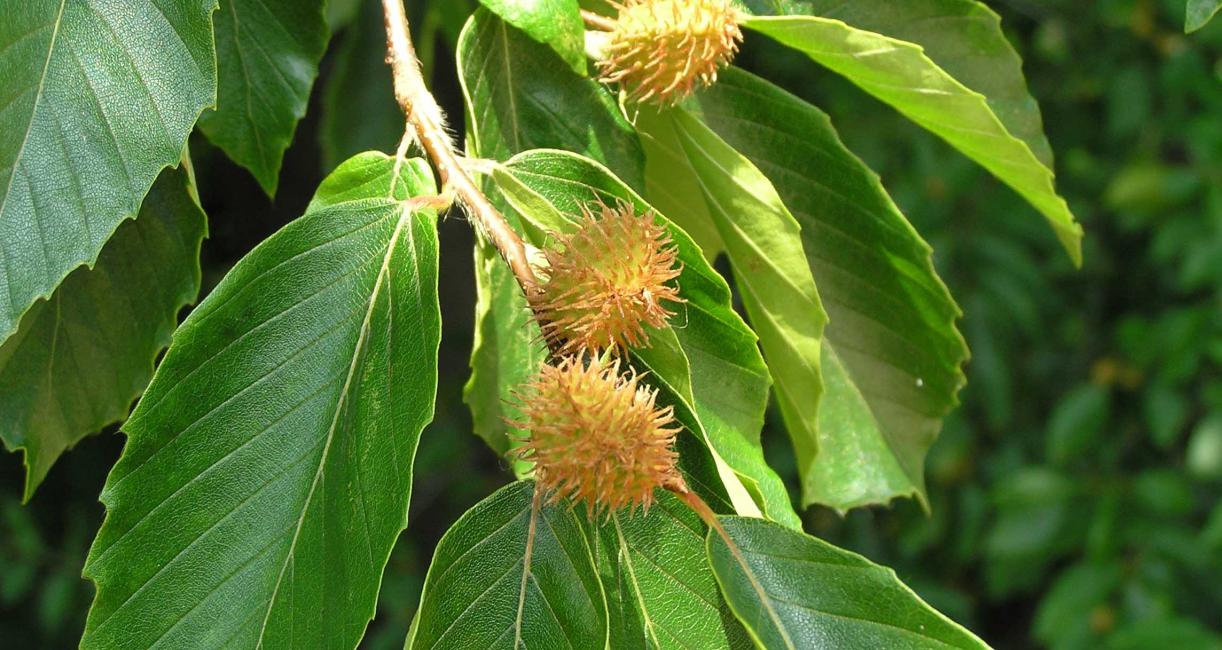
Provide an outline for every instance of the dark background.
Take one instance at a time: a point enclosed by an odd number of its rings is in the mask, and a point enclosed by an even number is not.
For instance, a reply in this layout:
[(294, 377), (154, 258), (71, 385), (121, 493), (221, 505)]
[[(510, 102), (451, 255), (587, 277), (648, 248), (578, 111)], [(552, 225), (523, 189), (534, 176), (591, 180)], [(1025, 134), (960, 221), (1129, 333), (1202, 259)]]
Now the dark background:
[[(846, 144), (876, 169), (902, 209), (934, 247), (937, 267), (966, 314), (960, 325), (973, 352), (962, 407), (949, 418), (927, 464), (932, 516), (908, 501), (852, 512), (846, 519), (821, 508), (806, 512), (807, 530), (892, 567), (928, 601), (1000, 648), (1222, 648), (1222, 199), (1222, 20), (1189, 37), (1182, 33), (1184, 0), (1011, 0), (991, 2), (1021, 56), (1055, 150), (1059, 186), (1087, 230), (1084, 269), (1075, 272), (1039, 215), (983, 170), (844, 81), (775, 45), (751, 37), (738, 61), (829, 111)], [(332, 0), (336, 29), (308, 113), (286, 158), (277, 199), (270, 202), (250, 176), (198, 137), (190, 141), (211, 231), (203, 252), (205, 291), (244, 253), (302, 211), (325, 171), (357, 147), (393, 148), (401, 125), (389, 100), (389, 73), (380, 63), (379, 19), (352, 0)], [(87, 439), (59, 461), (28, 506), (20, 506), (21, 456), (0, 454), (0, 647), (75, 647), (93, 589), (79, 576), (86, 552), (104, 512), (96, 497), (124, 441), (114, 430)], [(435, 542), (462, 512), (510, 478), (503, 465), (470, 431), (470, 417), (461, 401), (473, 325), (472, 231), (459, 215), (442, 221), (442, 305), (444, 324), (437, 418), (421, 439), (408, 531), (400, 538), (385, 575), (378, 612), (362, 647), (401, 648)], [(462, 112), (451, 51), (470, 0), (408, 0), (436, 95), (460, 127)], [(786, 437), (772, 412), (764, 442), (773, 465), (797, 486)], [(359, 111), (344, 113), (341, 99), (355, 100), (344, 84), (374, 88)]]

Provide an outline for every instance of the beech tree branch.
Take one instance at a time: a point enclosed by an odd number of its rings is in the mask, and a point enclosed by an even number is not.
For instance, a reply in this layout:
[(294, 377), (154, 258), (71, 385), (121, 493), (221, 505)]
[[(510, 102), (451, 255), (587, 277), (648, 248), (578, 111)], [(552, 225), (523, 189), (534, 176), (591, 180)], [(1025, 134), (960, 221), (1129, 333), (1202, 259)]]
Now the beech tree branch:
[(392, 68), (394, 93), (398, 104), (404, 112), (409, 126), (436, 169), (443, 192), (451, 191), (507, 262), (526, 295), (530, 296), (539, 283), (528, 260), (523, 241), (481, 191), (467, 172), (445, 128), (444, 114), (425, 84), (419, 61), (412, 43), (407, 17), (401, 0), (382, 0), (387, 34), (388, 62)]
[(588, 10), (582, 9), (580, 12), (586, 27), (598, 31), (614, 31), (616, 22), (612, 19)]

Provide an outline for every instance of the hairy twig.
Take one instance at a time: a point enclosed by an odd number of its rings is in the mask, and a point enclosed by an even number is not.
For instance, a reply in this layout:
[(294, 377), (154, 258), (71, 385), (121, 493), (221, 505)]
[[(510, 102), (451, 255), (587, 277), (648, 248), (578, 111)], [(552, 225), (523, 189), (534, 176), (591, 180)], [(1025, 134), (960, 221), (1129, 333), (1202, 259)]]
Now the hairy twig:
[(582, 9), (581, 15), (587, 28), (599, 31), (614, 31), (615, 27), (615, 21), (609, 18), (588, 10)]
[(425, 84), (419, 61), (412, 43), (408, 22), (401, 0), (382, 0), (387, 34), (388, 61), (392, 69), (395, 98), (407, 117), (407, 123), (436, 169), (443, 192), (452, 192), (507, 262), (524, 292), (530, 296), (538, 283), (528, 259), (523, 241), (476, 185), (464, 167), (445, 127), (444, 114)]

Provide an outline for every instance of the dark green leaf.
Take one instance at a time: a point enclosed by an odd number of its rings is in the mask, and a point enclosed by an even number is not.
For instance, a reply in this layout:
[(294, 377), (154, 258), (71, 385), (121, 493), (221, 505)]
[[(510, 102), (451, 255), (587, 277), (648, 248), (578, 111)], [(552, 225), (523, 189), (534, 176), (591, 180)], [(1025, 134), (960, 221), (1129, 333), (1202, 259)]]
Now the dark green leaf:
[(540, 43), (550, 46), (576, 74), (585, 76), (586, 72), (586, 58), (584, 52), (584, 39), (585, 29), (577, 0), (480, 0), (481, 4), (510, 24), (519, 29)]
[(555, 148), (577, 152), (601, 162), (636, 189), (642, 186), (643, 153), (633, 128), (622, 115), (613, 97), (597, 82), (577, 76), (551, 51), (528, 38), (521, 32), (484, 10), (479, 10), (468, 22), (459, 40), (458, 63), (466, 99), (470, 155), (501, 161), (528, 149)]
[(1069, 392), (1063, 397), (1049, 417), (1047, 437), (1047, 456), (1053, 464), (1062, 464), (1078, 458), (1091, 450), (1102, 434), (1109, 412), (1109, 394), (1106, 388), (1093, 384), (1084, 384)]
[(382, 571), (394, 540), (406, 524), (414, 454), (421, 429), (432, 419), (440, 326), (437, 293), (437, 246), (435, 214), (415, 210), (408, 197), (435, 192), (426, 163), (413, 159), (400, 168), (384, 154), (368, 153), (350, 160), (324, 181), (305, 215), (269, 238), (236, 265), (180, 327), (149, 388), (125, 427), (130, 439), (101, 496), (109, 511), (88, 558), (84, 574), (98, 585), (82, 646), (88, 648), (172, 646), (302, 648), (353, 648), (371, 617)]
[(608, 601), (612, 648), (699, 648), (703, 650), (753, 647), (751, 639), (725, 603), (707, 561), (704, 544), (705, 527), (697, 515), (671, 493), (659, 491), (655, 503), (648, 512), (629, 515), (616, 514), (592, 535), (594, 547)]
[[(756, 337), (731, 307), (729, 290), (723, 279), (713, 270), (687, 234), (659, 215), (670, 230), (684, 268), (677, 281), (686, 302), (672, 321), (675, 327), (651, 334), (651, 347), (634, 350), (633, 354), (684, 403), (680, 412), (693, 414), (693, 421), (685, 424), (721, 459), (721, 476), (738, 512), (749, 515), (759, 511), (742, 490), (743, 483), (762, 504), (767, 516), (795, 528), (800, 526), (784, 485), (764, 460), (759, 438), (769, 381), (768, 373), (756, 347)], [(543, 232), (569, 229), (580, 215), (580, 207), (594, 200), (631, 202), (640, 213), (653, 208), (601, 165), (571, 152), (554, 151), (529, 151), (514, 158), (495, 174), (498, 186), (520, 215), (536, 226), (525, 230), (537, 247), (545, 245)]]
[(742, 23), (747, 27), (803, 52), (819, 63), (843, 75), (866, 91), (940, 137), (983, 166), (1024, 197), (1046, 217), (1075, 263), (1080, 265), (1082, 229), (1075, 221), (1065, 201), (1056, 193), (1053, 170), (1038, 158), (1026, 142), (1012, 134), (982, 94), (967, 87), (925, 55), (920, 45), (850, 26), (838, 20), (812, 16), (750, 17)]
[(269, 2), (265, 0), (222, 0), (215, 20), (219, 89), (216, 109), (203, 113), (200, 119), (200, 129), (234, 161), (249, 169), (269, 196), (275, 194), (283, 155), (292, 140), (297, 122), (305, 114), (307, 102), (328, 37), (322, 0), (296, 0), (292, 2)]
[(713, 530), (707, 536), (709, 558), (724, 594), (733, 609), (761, 646), (769, 649), (830, 648), (987, 648), (981, 640), (926, 604), (898, 579), (894, 571), (804, 534), (757, 519), (722, 517), (718, 518), (738, 549), (734, 550)]
[(26, 468), (25, 499), (29, 499), (59, 455), (84, 437), (124, 418), (152, 375), (154, 358), (170, 341), (180, 308), (196, 299), (200, 286), (199, 249), (206, 230), (206, 219), (192, 196), (185, 171), (165, 170), (154, 184), (135, 221), (124, 222), (104, 247), (93, 269), (78, 268), (65, 279), (48, 301), (38, 301), (24, 316), (16, 334), (0, 346), (0, 439), (11, 449), (23, 449)]
[(1222, 0), (1187, 0), (1186, 7), (1185, 33), (1190, 33), (1205, 27), (1222, 8)]
[(180, 160), (185, 140), (201, 111), (215, 99), (216, 75), (211, 23), (215, 2), (196, 0), (132, 0), (119, 6), (100, 0), (63, 2), (0, 0), (0, 68), (5, 74), (0, 89), (0, 145), (0, 342), (16, 330), (22, 315), (39, 297), (48, 297), (74, 267), (94, 263), (105, 242), (124, 219), (136, 217), (140, 203), (162, 169)]
[(1098, 644), (1099, 640), (1092, 630), (1091, 615), (1097, 608), (1106, 604), (1120, 586), (1124, 569), (1119, 563), (1085, 562), (1063, 571), (1040, 601), (1033, 627), (1033, 635), (1050, 647), (1090, 647)]
[(463, 515), (439, 542), (426, 579), (421, 604), (405, 647), (420, 650), (436, 648), (477, 648), (484, 650), (527, 648), (603, 648), (607, 642), (607, 610), (601, 584), (577, 514), (566, 504), (542, 506), (537, 513), (532, 510), (533, 482), (517, 482), (498, 491)]

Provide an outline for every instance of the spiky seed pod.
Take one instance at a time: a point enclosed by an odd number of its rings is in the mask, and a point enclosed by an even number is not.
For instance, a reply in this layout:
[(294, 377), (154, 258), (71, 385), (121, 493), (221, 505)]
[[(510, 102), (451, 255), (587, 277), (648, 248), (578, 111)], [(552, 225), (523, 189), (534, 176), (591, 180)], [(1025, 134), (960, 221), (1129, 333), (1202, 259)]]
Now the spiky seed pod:
[(598, 63), (601, 81), (620, 85), (629, 101), (636, 103), (651, 102), (662, 105), (673, 105), (690, 95), (697, 87), (714, 84), (719, 69), (731, 61), (742, 38), (736, 11), (729, 0), (625, 0), (624, 4), (616, 3), (618, 14), (605, 54)]
[(546, 364), (532, 382), (514, 394), (524, 421), (512, 423), (530, 432), (523, 445), (514, 451), (519, 457), (534, 462), (536, 483), (550, 494), (553, 501), (566, 497), (585, 503), (590, 514), (651, 505), (654, 488), (683, 485), (673, 444), (679, 429), (675, 424), (672, 407), (658, 408), (655, 403), (657, 391), (642, 385), (636, 372), (621, 374), (619, 360), (607, 363), (567, 356), (558, 365)]
[(539, 269), (543, 280), (530, 297), (531, 305), (538, 317), (544, 337), (563, 354), (575, 354), (585, 351), (596, 354), (609, 348), (637, 347), (649, 344), (645, 326), (662, 327), (673, 313), (662, 306), (663, 302), (683, 302), (676, 288), (668, 285), (682, 271), (668, 231), (655, 223), (653, 213), (636, 214), (633, 205), (622, 203), (614, 206), (599, 203), (582, 207), (582, 221), (577, 231), (556, 237), (556, 245), (545, 251), (547, 269)]

